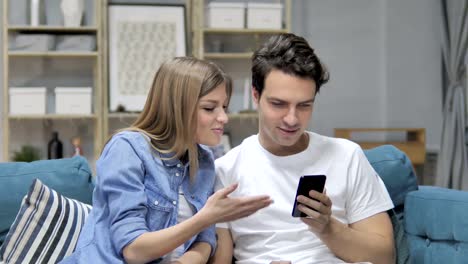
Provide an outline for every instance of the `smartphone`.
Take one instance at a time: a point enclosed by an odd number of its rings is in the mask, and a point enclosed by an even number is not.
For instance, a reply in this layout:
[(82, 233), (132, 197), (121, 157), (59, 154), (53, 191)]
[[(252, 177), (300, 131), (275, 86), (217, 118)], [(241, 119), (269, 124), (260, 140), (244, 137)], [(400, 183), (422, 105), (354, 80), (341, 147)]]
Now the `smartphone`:
[(297, 209), (298, 202), (297, 201), (297, 196), (302, 195), (310, 198), (309, 193), (312, 189), (319, 192), (323, 192), (325, 184), (326, 179), (326, 175), (303, 175), (305, 176), (301, 176), (298, 185), (293, 207), (292, 214), (293, 217), (306, 217), (307, 215), (301, 212)]

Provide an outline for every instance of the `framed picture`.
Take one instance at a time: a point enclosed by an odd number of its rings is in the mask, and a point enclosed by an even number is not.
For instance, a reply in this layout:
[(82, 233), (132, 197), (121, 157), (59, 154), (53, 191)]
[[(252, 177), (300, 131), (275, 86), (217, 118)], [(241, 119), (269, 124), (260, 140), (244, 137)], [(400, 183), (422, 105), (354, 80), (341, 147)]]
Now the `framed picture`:
[(177, 56), (185, 56), (187, 44), (186, 36), (185, 5), (120, 4), (113, 4), (109, 6), (108, 21), (109, 34), (108, 38), (109, 54), (109, 108), (111, 112), (119, 110), (133, 112), (142, 110), (156, 71), (163, 62)]

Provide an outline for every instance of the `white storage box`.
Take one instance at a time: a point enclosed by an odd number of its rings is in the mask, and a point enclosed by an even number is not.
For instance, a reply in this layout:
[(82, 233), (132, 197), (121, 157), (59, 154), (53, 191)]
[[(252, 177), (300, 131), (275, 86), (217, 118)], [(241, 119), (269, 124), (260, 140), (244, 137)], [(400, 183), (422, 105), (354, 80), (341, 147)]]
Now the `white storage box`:
[(282, 29), (282, 13), (283, 5), (278, 3), (247, 3), (247, 28), (264, 29)]
[(88, 87), (81, 87), (77, 88), (73, 87), (56, 87), (55, 90), (55, 98), (56, 114), (91, 114), (92, 96), (92, 88)]
[(224, 2), (220, 3), (212, 2), (207, 5), (206, 12), (206, 26), (210, 28), (245, 28), (245, 3), (232, 3)]
[(19, 34), (11, 37), (9, 44), (9, 50), (16, 51), (49, 51), (54, 49), (55, 43), (55, 36), (51, 34)]
[(9, 90), (10, 101), (9, 102), (9, 110), (11, 115), (26, 115), (33, 114), (42, 115), (46, 113), (46, 87), (10, 87)]

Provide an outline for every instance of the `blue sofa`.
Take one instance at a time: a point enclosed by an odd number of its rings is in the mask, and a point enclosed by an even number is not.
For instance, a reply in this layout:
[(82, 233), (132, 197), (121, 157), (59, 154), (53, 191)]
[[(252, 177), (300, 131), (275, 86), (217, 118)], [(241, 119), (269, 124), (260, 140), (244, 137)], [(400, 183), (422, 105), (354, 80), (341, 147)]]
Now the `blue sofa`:
[[(418, 186), (417, 182), (411, 163), (404, 153), (392, 146), (387, 145), (364, 151), (370, 163), (382, 178), (396, 207), (390, 214), (394, 225), (398, 256), (398, 263), (468, 263), (468, 192), (459, 191), (427, 186)], [(66, 159), (40, 161), (29, 163), (0, 163), (0, 244), (1, 244), (20, 207), (22, 198), (27, 192), (34, 178), (39, 178), (42, 182), (65, 196), (79, 200), (86, 203), (91, 203), (93, 185), (91, 172), (85, 159), (78, 157)]]
[(3, 243), (11, 225), (15, 219), (20, 207), (22, 199), (27, 193), (34, 179), (37, 178), (46, 185), (65, 196), (88, 204), (92, 204), (92, 198), (93, 184), (91, 171), (85, 158), (76, 155), (76, 157), (57, 160), (47, 160), (31, 162), (31, 163), (22, 162), (0, 163), (0, 245)]
[[(398, 263), (421, 263), (430, 264), (449, 263), (454, 264), (468, 263), (468, 192), (430, 186), (418, 186), (411, 162), (405, 154), (393, 146), (385, 145), (370, 150), (366, 150), (365, 153), (370, 163), (382, 178), (393, 201), (395, 208), (390, 214), (394, 225), (395, 239), (397, 243)], [(403, 230), (399, 230), (399, 224), (403, 223)]]

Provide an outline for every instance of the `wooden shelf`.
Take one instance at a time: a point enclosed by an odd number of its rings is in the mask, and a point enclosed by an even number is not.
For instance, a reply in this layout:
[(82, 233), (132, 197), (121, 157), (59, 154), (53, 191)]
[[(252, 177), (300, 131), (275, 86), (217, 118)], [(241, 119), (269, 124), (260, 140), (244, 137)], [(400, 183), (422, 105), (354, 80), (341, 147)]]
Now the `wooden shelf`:
[(247, 59), (251, 58), (253, 53), (251, 52), (247, 52), (243, 53), (205, 53), (204, 56), (205, 59)]
[(137, 118), (140, 113), (109, 113), (108, 116), (108, 118), (116, 118), (120, 119), (125, 118)]
[[(80, 76), (82, 71), (90, 74), (91, 79), (85, 78), (86, 86), (93, 86), (92, 93), (93, 114), (41, 114), (37, 115), (25, 114), (15, 115), (9, 113), (10, 103), (9, 89), (4, 89), (1, 105), (3, 114), (1, 117), (3, 128), (1, 145), (3, 161), (9, 161), (13, 149), (27, 137), (27, 133), (18, 133), (12, 130), (11, 124), (19, 125), (24, 124), (33, 125), (37, 122), (43, 122), (36, 128), (43, 130), (38, 133), (47, 133), (51, 128), (68, 133), (80, 134), (81, 124), (74, 126), (73, 122), (79, 123), (83, 122), (90, 126), (91, 136), (84, 143), (92, 147), (93, 151), (86, 152), (86, 158), (91, 161), (91, 167), (101, 152), (104, 137), (102, 104), (103, 98), (103, 71), (105, 46), (103, 42), (105, 37), (104, 19), (108, 18), (104, 15), (108, 5), (108, 0), (93, 0), (85, 12), (95, 23), (91, 25), (73, 27), (41, 25), (37, 26), (12, 24), (9, 22), (10, 12), (14, 11), (15, 5), (10, 6), (11, 0), (1, 2), (2, 8), (2, 38), (4, 44), (2, 50), (3, 57), (2, 62), (3, 87), (8, 87), (17, 82), (28, 82), (33, 81), (41, 83), (45, 77), (50, 82), (47, 87), (58, 87), (65, 80), (71, 84), (76, 77), (77, 68), (68, 66), (74, 64), (77, 59), (87, 63), (79, 64)], [(73, 35), (83, 34), (95, 38), (96, 46), (95, 50), (52, 50), (48, 51), (10, 50), (8, 44), (16, 34), (49, 34), (56, 37), (68, 34)], [(53, 61), (54, 67), (48, 70), (49, 64), (37, 64), (38, 60)], [(18, 68), (17, 66), (29, 65), (29, 63), (46, 68), (43, 70), (37, 67)], [(51, 98), (47, 97), (46, 105), (50, 104)], [(49, 75), (55, 78), (49, 79)]]
[(91, 58), (96, 57), (98, 56), (98, 52), (83, 51), (84, 52), (72, 51), (58, 51), (36, 52), (14, 51), (10, 51), (9, 50), (8, 55), (14, 57), (80, 57)]
[(93, 26), (74, 27), (54, 26), (10, 26), (6, 29), (11, 32), (26, 32), (30, 33), (35, 32), (46, 33), (50, 32), (51, 33), (94, 33), (98, 31), (98, 28)]
[(43, 114), (36, 115), (30, 114), (32, 115), (9, 115), (8, 118), (12, 120), (17, 120), (32, 119), (30, 120), (36, 119), (55, 120), (59, 120), (64, 119), (62, 120), (73, 119), (95, 119), (98, 117), (94, 114), (87, 115), (61, 114), (49, 114), (41, 115)]
[(218, 34), (275, 34), (286, 33), (289, 32), (285, 29), (240, 29), (220, 28), (205, 28), (204, 27), (203, 32), (207, 33)]
[(258, 118), (258, 113), (256, 112), (251, 112), (247, 113), (229, 113), (228, 116), (231, 119), (236, 119), (251, 118), (255, 119)]
[(354, 141), (358, 144), (364, 149), (369, 149), (374, 148), (381, 145), (388, 144), (393, 145), (405, 153), (411, 161), (413, 165), (421, 165), (425, 163), (426, 153), (425, 130), (424, 128), (336, 128), (334, 132), (336, 137), (348, 139), (353, 141), (352, 134), (355, 133), (371, 133), (404, 132), (406, 137), (404, 141), (383, 141), (379, 142), (361, 141)]
[[(113, 118), (117, 119), (126, 118), (136, 118), (138, 117), (140, 113), (109, 113), (108, 116), (108, 118)], [(251, 112), (247, 113), (228, 113), (228, 117), (231, 118), (256, 118), (258, 117), (258, 113), (256, 112)]]
[(337, 128), (336, 127), (335, 132), (344, 132), (348, 133), (355, 132), (414, 132), (419, 133), (424, 131), (426, 129), (422, 128)]

